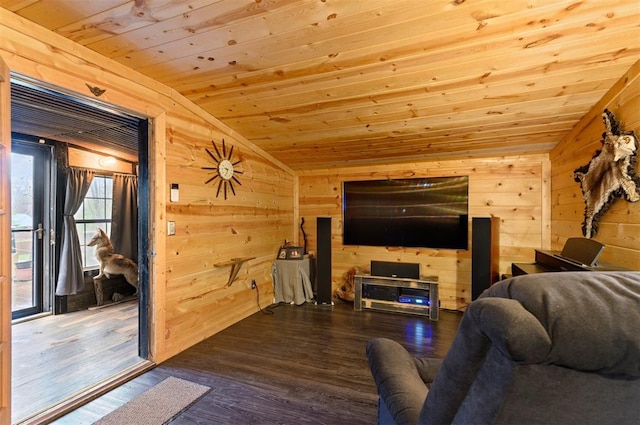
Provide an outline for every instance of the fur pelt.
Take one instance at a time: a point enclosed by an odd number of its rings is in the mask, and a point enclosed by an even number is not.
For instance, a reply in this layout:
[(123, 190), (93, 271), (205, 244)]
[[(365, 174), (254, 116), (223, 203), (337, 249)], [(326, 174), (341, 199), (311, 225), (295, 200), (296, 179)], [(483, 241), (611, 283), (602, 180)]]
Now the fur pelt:
[(103, 230), (99, 228), (88, 244), (88, 246), (94, 246), (94, 254), (100, 265), (100, 271), (98, 275), (94, 277), (94, 281), (105, 277), (108, 279), (113, 275), (123, 275), (127, 282), (135, 288), (135, 296), (138, 292), (138, 267), (136, 263), (130, 259), (116, 253), (112, 244), (109, 238)]
[(353, 267), (343, 274), (344, 280), (344, 284), (337, 289), (336, 288), (334, 295), (338, 298), (350, 302), (354, 302), (355, 294), (355, 275), (363, 273), (360, 268)]
[(623, 197), (632, 202), (640, 201), (640, 178), (636, 173), (636, 167), (638, 151), (638, 140), (633, 132), (623, 132), (612, 113), (606, 108), (602, 116), (606, 131), (602, 135), (602, 149), (597, 151), (587, 165), (577, 168), (574, 172), (574, 180), (580, 184), (585, 204), (585, 216), (582, 227), (583, 235), (589, 239), (597, 233), (599, 216), (606, 212), (616, 198)]

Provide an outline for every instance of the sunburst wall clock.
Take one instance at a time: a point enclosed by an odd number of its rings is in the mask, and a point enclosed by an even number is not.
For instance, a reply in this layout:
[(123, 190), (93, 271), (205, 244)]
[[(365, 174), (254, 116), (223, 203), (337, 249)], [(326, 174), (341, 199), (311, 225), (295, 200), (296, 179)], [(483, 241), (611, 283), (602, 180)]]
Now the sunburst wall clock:
[(205, 150), (211, 159), (216, 162), (216, 167), (201, 167), (205, 170), (214, 170), (217, 172), (204, 183), (206, 184), (218, 182), (216, 196), (217, 197), (223, 192), (225, 201), (228, 197), (229, 189), (233, 195), (236, 195), (234, 184), (241, 185), (237, 176), (244, 173), (236, 168), (241, 163), (241, 159), (233, 162), (233, 151), (235, 147), (231, 146), (228, 152), (223, 138), (221, 149), (218, 148), (213, 140), (211, 142), (215, 153), (207, 148)]

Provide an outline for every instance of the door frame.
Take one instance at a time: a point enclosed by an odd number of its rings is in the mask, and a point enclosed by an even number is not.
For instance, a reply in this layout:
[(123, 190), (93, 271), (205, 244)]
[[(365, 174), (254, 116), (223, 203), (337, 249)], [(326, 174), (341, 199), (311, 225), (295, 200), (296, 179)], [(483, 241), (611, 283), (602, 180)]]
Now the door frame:
[(11, 148), (11, 120), (10, 87), (9, 68), (0, 56), (0, 246), (4, 249), (0, 249), (0, 423), (4, 424), (11, 423), (11, 302), (11, 257), (10, 206), (10, 172), (9, 168)]
[[(147, 215), (144, 221), (147, 232), (142, 238), (146, 241), (148, 263), (146, 267), (147, 279), (140, 279), (139, 317), (143, 317), (139, 327), (139, 354), (145, 361), (95, 385), (40, 414), (37, 419), (47, 420), (56, 418), (102, 393), (114, 388), (154, 366), (158, 350), (165, 344), (159, 344), (156, 326), (158, 319), (164, 319), (164, 314), (158, 314), (154, 306), (158, 296), (153, 281), (164, 278), (165, 256), (156, 256), (158, 239), (163, 240), (166, 218), (163, 210), (158, 207), (166, 204), (165, 194), (158, 190), (158, 184), (164, 184), (165, 173), (166, 111), (156, 106), (146, 104), (143, 110), (138, 110), (115, 104), (102, 102), (66, 88), (11, 71), (0, 58), (0, 141), (0, 246), (10, 247), (10, 216), (2, 214), (2, 205), (9, 205), (10, 197), (2, 187), (8, 188), (8, 173), (2, 161), (8, 161), (10, 153), (11, 131), (11, 119), (10, 82), (11, 78), (22, 78), (62, 94), (94, 103), (103, 107), (107, 106), (116, 110), (147, 121), (147, 138), (144, 148), (147, 153), (145, 160), (146, 172), (140, 171), (139, 175), (146, 174), (148, 178), (146, 200), (141, 199), (145, 204), (139, 206), (145, 210)], [(10, 423), (11, 419), (11, 287), (5, 284), (0, 286), (1, 293), (0, 306), (0, 423)], [(5, 279), (11, 280), (10, 259), (10, 250), (1, 250), (0, 261), (0, 283)], [(135, 98), (126, 98), (131, 106), (140, 105)], [(57, 234), (55, 243), (59, 242)]]
[[(151, 321), (148, 316), (151, 314), (149, 293), (151, 288), (150, 262), (152, 258), (149, 252), (153, 236), (150, 232), (151, 227), (149, 223), (151, 218), (150, 209), (154, 195), (151, 191), (152, 187), (149, 182), (150, 176), (150, 159), (152, 142), (149, 128), (152, 124), (152, 119), (139, 112), (117, 105), (94, 99), (90, 97), (44, 81), (35, 79), (15, 72), (10, 72), (11, 80), (16, 80), (78, 101), (91, 106), (118, 114), (124, 114), (139, 120), (138, 175), (138, 235), (139, 297), (138, 301), (139, 312), (138, 335), (139, 333), (138, 355), (144, 359), (148, 359), (150, 350), (150, 338), (151, 332), (149, 328)], [(56, 234), (55, 243), (59, 247), (61, 242), (62, 229), (58, 228), (61, 221), (61, 212), (59, 203), (57, 201), (56, 206)], [(59, 261), (57, 248), (55, 258), (56, 263)], [(57, 263), (54, 269), (57, 276)]]

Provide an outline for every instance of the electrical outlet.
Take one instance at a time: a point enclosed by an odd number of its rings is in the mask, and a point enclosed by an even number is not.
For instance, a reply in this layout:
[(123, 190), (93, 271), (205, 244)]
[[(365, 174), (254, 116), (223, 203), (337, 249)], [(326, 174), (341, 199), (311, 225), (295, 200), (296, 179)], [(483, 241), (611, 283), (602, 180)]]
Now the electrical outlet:
[(251, 289), (256, 289), (257, 285), (256, 286), (256, 281), (254, 280), (252, 280), (251, 285)]

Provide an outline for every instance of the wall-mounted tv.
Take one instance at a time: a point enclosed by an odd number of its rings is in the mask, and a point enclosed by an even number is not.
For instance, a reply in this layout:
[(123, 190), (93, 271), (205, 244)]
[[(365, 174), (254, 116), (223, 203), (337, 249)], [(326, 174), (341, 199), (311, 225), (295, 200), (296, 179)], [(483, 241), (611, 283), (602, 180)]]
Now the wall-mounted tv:
[(455, 176), (451, 177), (439, 177), (354, 181), (343, 182), (343, 244), (388, 247), (413, 247), (459, 249), (468, 249), (468, 176)]

